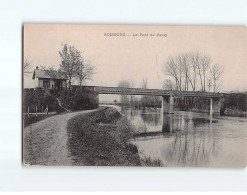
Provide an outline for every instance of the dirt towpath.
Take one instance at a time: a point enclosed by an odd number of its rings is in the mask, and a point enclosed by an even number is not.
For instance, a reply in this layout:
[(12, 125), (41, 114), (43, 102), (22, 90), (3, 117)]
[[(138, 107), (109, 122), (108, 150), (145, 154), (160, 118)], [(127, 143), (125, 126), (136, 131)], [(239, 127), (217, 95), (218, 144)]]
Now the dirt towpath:
[(31, 125), (23, 129), (23, 155), (24, 161), (23, 159), (24, 164), (31, 165), (73, 165), (73, 161), (69, 152), (67, 145), (68, 136), (67, 133), (67, 123), (69, 119), (77, 115), (92, 112), (102, 108), (97, 108), (99, 109), (92, 110), (73, 112), (68, 113), (54, 116), (38, 122)]

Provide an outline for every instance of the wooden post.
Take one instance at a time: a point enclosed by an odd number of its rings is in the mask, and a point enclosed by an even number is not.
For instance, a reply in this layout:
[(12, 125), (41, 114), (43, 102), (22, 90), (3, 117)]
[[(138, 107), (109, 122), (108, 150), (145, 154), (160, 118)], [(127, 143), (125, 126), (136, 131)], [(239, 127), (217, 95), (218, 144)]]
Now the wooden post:
[(48, 114), (48, 104), (47, 106), (47, 116)]
[(37, 116), (37, 105), (36, 107), (36, 118)]

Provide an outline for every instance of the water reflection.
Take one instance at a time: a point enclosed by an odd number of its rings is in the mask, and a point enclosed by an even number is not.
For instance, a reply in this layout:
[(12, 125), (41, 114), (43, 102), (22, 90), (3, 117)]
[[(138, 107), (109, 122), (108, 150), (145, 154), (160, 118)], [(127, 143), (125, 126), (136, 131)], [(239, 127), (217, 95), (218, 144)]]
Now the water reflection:
[(183, 134), (174, 134), (170, 145), (168, 144), (166, 149), (164, 151), (163, 155), (165, 159), (168, 164), (176, 166), (176, 165), (185, 166), (205, 166), (213, 160), (209, 158), (215, 157), (216, 153), (215, 151), (220, 149), (220, 148), (217, 144), (217, 139), (208, 135), (209, 134), (205, 132), (201, 132), (199, 136), (196, 132), (194, 132), (190, 133), (186, 132)]
[(175, 114), (162, 114), (158, 108), (158, 110), (145, 108), (146, 109), (116, 108), (125, 115), (135, 128), (136, 137), (133, 141), (138, 147), (142, 154), (155, 159), (159, 159), (168, 166), (213, 166), (220, 167), (245, 166), (247, 159), (247, 153), (246, 149), (247, 135), (246, 129), (247, 123), (247, 119), (243, 118), (240, 120), (236, 118), (222, 117), (214, 118), (208, 114), (191, 112), (176, 111)]
[(164, 115), (163, 117), (162, 132), (165, 133), (171, 133), (175, 130), (174, 125), (174, 117), (171, 115)]

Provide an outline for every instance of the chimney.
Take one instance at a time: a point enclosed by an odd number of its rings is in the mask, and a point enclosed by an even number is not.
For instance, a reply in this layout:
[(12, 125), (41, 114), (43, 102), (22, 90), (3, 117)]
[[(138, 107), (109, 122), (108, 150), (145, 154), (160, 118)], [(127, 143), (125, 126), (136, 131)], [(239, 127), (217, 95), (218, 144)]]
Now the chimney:
[(38, 65), (36, 68), (37, 69), (39, 69)]

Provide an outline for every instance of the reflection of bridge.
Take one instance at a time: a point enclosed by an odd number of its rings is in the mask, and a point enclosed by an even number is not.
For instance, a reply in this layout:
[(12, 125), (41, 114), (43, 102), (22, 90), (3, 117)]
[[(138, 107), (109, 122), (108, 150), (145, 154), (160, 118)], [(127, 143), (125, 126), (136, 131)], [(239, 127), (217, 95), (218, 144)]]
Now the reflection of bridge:
[(163, 113), (174, 113), (174, 96), (187, 97), (201, 97), (210, 98), (210, 113), (213, 114), (219, 114), (220, 112), (220, 100), (223, 94), (219, 93), (206, 92), (192, 91), (177, 91), (169, 90), (153, 89), (133, 88), (113, 87), (93, 86), (95, 92), (99, 94), (109, 94), (130, 95), (143, 95), (158, 96), (162, 96), (162, 105)]

